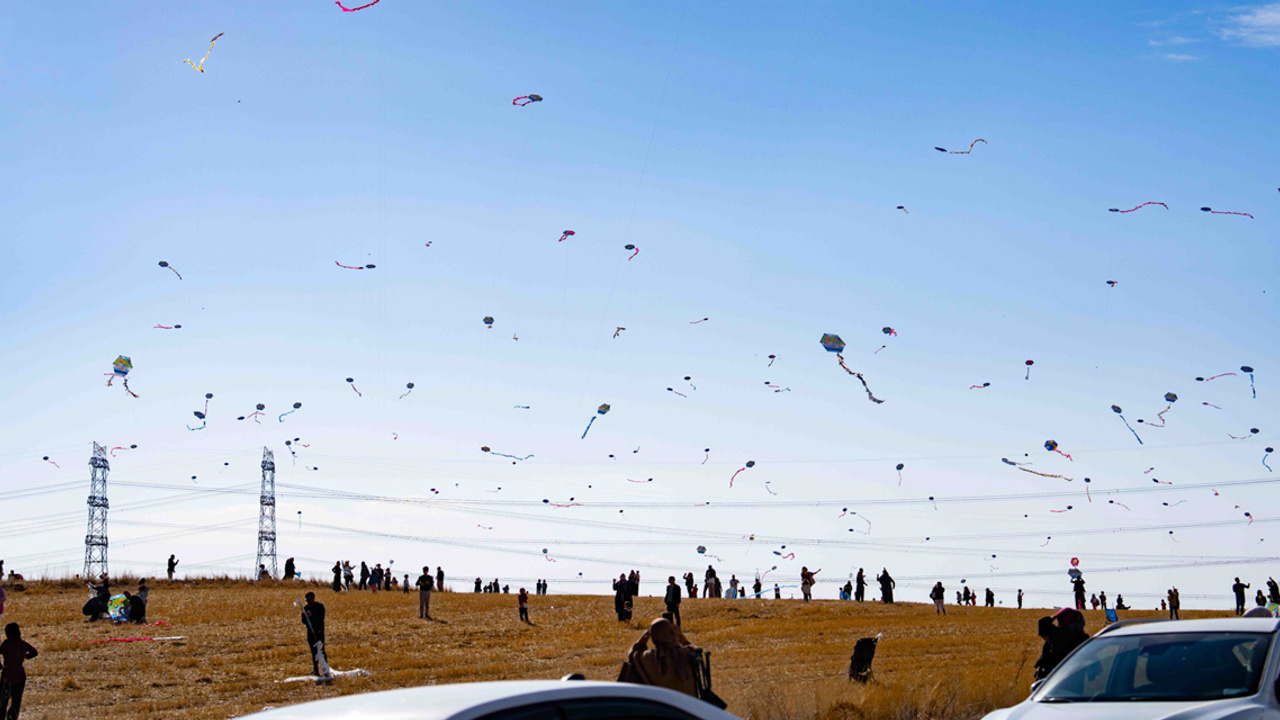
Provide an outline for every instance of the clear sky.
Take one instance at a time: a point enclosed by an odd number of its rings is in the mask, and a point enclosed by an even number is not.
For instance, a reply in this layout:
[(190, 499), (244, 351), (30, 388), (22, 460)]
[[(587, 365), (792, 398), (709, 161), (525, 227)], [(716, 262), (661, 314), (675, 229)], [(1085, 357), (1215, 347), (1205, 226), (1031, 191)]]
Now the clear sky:
[[(924, 600), (932, 581), (995, 588), (1003, 603), (1021, 586), (1035, 606), (1068, 601), (1067, 563), (1078, 556), (1090, 587), (1148, 608), (1175, 583), (1188, 607), (1225, 607), (1235, 574), (1258, 587), (1280, 558), (1275, 476), (1261, 461), (1277, 434), (1277, 114), (1280, 7), (1162, 3), (1091, 7), (1015, 3), (919, 4), (468, 3), (460, 7), (392, 0), (350, 14), (320, 0), (304, 3), (12, 5), (0, 25), (0, 214), (7, 262), (1, 287), (0, 554), (18, 572), (60, 574), (81, 570), (91, 442), (117, 447), (110, 478), (111, 569), (158, 573), (172, 551), (190, 574), (252, 571), (261, 447), (276, 452), (280, 556), (321, 577), (335, 559), (443, 567), (450, 578), (550, 579), (553, 591), (608, 592), (607, 578), (636, 566), (648, 582), (715, 563), (722, 574), (794, 584), (800, 567), (821, 568), (825, 598), (857, 568), (892, 570), (906, 599)], [(877, 405), (817, 342), (826, 332), (843, 337), (845, 361), (885, 403)], [(119, 354), (132, 357), (131, 397), (103, 377)], [(208, 392), (208, 428), (188, 431)], [(613, 408), (580, 438), (600, 402)], [(1008, 459), (1072, 482), (1020, 472)], [(514, 108), (512, 98), (533, 93), (545, 101)], [(1256, 367), (1256, 400), (1240, 365)], [(1109, 408), (1119, 404), (1142, 446)], [(238, 422), (262, 402), (267, 416)], [(1073, 460), (1043, 449), (1052, 438)]]

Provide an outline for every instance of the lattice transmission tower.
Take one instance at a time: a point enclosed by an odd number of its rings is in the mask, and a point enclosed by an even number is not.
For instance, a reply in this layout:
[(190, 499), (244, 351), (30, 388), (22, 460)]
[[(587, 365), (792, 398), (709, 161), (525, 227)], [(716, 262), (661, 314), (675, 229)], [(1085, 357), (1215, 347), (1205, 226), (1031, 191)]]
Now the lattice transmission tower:
[(273, 451), (264, 446), (261, 465), (262, 477), (260, 500), (260, 514), (258, 534), (257, 555), (254, 571), (254, 580), (264, 565), (274, 579), (277, 575), (276, 522), (274, 485), (275, 481), (275, 467)]
[(107, 494), (107, 482), (109, 467), (105, 448), (94, 442), (92, 455), (89, 461), (91, 469), (91, 488), (87, 503), (89, 508), (87, 530), (85, 538), (85, 554), (84, 575), (86, 579), (93, 579), (108, 573), (108, 548), (107, 515), (109, 504)]

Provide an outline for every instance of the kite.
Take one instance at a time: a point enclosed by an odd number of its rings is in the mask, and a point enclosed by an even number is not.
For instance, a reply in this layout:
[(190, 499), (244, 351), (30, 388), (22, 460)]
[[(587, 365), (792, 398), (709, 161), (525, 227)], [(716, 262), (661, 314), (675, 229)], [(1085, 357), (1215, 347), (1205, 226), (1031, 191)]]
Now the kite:
[(887, 347), (887, 345), (882, 345), (882, 346), (872, 353), (874, 354), (878, 354), (879, 352)]
[(1055, 513), (1064, 513), (1073, 509), (1073, 506), (1069, 505), (1064, 509), (1062, 510), (1050, 510), (1050, 512)]
[[(701, 545), (697, 546), (696, 551), (700, 554), (707, 554), (706, 547)], [(723, 559), (715, 555), (708, 555), (708, 556), (718, 561), (723, 562)]]
[(688, 396), (684, 394), (674, 390), (672, 387), (668, 387), (667, 390), (681, 397), (686, 398)]
[(1020, 467), (1024, 465), (1028, 465), (1033, 463), (1019, 463), (1012, 461), (1007, 458), (1001, 458), (1001, 461), (1011, 466)]
[(875, 397), (869, 388), (862, 373), (853, 371), (847, 367), (841, 354), (837, 353), (838, 363), (847, 373), (858, 378), (863, 385), (869, 400), (877, 404), (882, 404), (884, 401)]
[(624, 250), (634, 250), (633, 254), (628, 258), (629, 261), (635, 257), (639, 252), (638, 247), (633, 244), (628, 244), (624, 245)]
[(1047, 440), (1044, 444), (1045, 450), (1052, 452), (1056, 452), (1069, 460), (1073, 461), (1071, 455), (1064, 453), (1058, 449), (1058, 444), (1053, 440)]
[(1199, 209), (1203, 212), (1207, 212), (1213, 214), (1225, 214), (1245, 216), (1253, 219), (1255, 218), (1251, 214), (1247, 213), (1224, 211), (1217, 211), (1213, 210), (1209, 207), (1202, 207)]
[(398, 440), (398, 433), (394, 432), (393, 433), (393, 441), (396, 440)]
[(247, 418), (254, 418), (255, 423), (261, 424), (256, 418), (256, 416), (265, 414), (262, 412), (265, 408), (265, 404), (259, 403), (254, 407), (256, 407), (256, 411), (252, 413), (245, 416), (241, 416), (236, 419), (239, 420), (244, 420)]
[(542, 503), (555, 507), (566, 508), (576, 506), (583, 506), (579, 503), (573, 502), (574, 498), (570, 498), (570, 503), (565, 504), (555, 503), (550, 502), (548, 499), (544, 499)]
[(547, 548), (543, 548), (542, 553), (545, 559), (549, 562), (557, 562), (555, 559), (549, 556)]
[(1273, 471), (1267, 463), (1267, 457), (1274, 451), (1274, 447), (1266, 447), (1262, 460), (1262, 464), (1267, 468), (1269, 472)]
[(1217, 406), (1207, 402), (1202, 402), (1202, 405), (1215, 408), (1216, 409), (1223, 409), (1219, 406)]
[(1150, 467), (1142, 474), (1149, 474), (1154, 470), (1154, 466)]
[(772, 491), (770, 487), (769, 489), (770, 481), (766, 481), (765, 485), (765, 489), (772, 495), (777, 495), (777, 493), (773, 491)]
[(109, 377), (107, 387), (111, 386), (113, 381), (116, 377), (122, 378), (122, 384), (127, 393), (136, 398), (139, 396), (129, 389), (127, 376), (133, 367), (131, 360), (128, 356), (119, 355), (113, 363), (113, 372), (106, 374)]
[(406, 396), (411, 393), (415, 386), (413, 382), (410, 382), (406, 384), (407, 391), (400, 396), (399, 395), (399, 399), (403, 399)]
[(531, 409), (530, 406), (522, 406), (516, 405), (518, 406), (512, 406), (516, 409)]
[(1029, 380), (1029, 373), (1031, 368), (1034, 364), (1033, 360), (1028, 359), (1024, 362), (1027, 368), (1026, 375), (1024, 378), (1025, 380)]
[(699, 324), (708, 320), (710, 319), (706, 317), (696, 321), (692, 321), (688, 324)]
[[(531, 95), (521, 96), (513, 99), (512, 103), (514, 105), (522, 107), (535, 102), (540, 102), (544, 99), (536, 94), (529, 94)], [(523, 103), (519, 102), (521, 100), (526, 100)]]
[(1090, 504), (1092, 501), (1091, 493), (1090, 491), (1089, 484), (1091, 483), (1091, 479), (1085, 476), (1084, 481), (1086, 489), (1086, 495)]
[(495, 319), (491, 316), (485, 316), (483, 319), (484, 324), (491, 330)]
[(691, 376), (684, 376), (683, 378), (690, 386), (695, 392), (697, 387), (693, 385), (691, 381)]
[(1234, 376), (1237, 374), (1233, 372), (1227, 372), (1229, 373), (1224, 373), (1213, 376), (1207, 378), (1203, 377), (1195, 377), (1196, 381), (1201, 382), (1205, 382), (1214, 380), (1221, 377), (1228, 376)]
[(1175, 503), (1171, 504), (1167, 502), (1163, 502), (1162, 505), (1166, 507), (1175, 507), (1179, 505), (1187, 502), (1186, 500), (1182, 500)]
[(1106, 284), (1112, 288), (1113, 290), (1116, 285), (1117, 285), (1117, 281), (1112, 280), (1106, 281)]
[[(200, 62), (198, 66), (189, 59), (184, 60), (184, 62), (190, 65), (195, 70), (202, 73), (204, 72), (203, 67), (204, 63), (211, 53), (216, 44), (216, 40), (226, 33), (220, 33), (211, 39), (211, 45), (209, 50)], [(163, 267), (167, 266), (167, 263), (161, 261), (161, 266)]]
[(158, 324), (152, 329), (164, 329), (168, 330), (175, 329), (181, 329), (181, 324), (176, 324), (173, 326), (165, 326)]
[(1253, 517), (1250, 512), (1245, 511), (1244, 514), (1245, 517), (1249, 518), (1249, 520), (1248, 524), (1251, 525), (1253, 521)]
[(710, 448), (705, 448), (704, 451), (705, 455), (704, 460), (701, 464), (705, 465), (708, 460), (709, 460), (709, 456)]
[(635, 483), (639, 484), (650, 483), (654, 480), (651, 478), (644, 480), (636, 480), (629, 478), (625, 478), (629, 482)]
[(1143, 423), (1151, 427), (1165, 427), (1166, 423), (1165, 424), (1164, 414), (1170, 410), (1173, 403), (1177, 401), (1177, 395), (1173, 393), (1166, 393), (1164, 398), (1168, 404), (1165, 409), (1156, 414), (1160, 420), (1160, 424), (1155, 424), (1139, 419), (1138, 422)]
[(770, 354), (769, 356), (768, 354), (769, 363), (766, 367), (771, 367), (773, 363), (776, 358), (776, 355)]
[(169, 269), (182, 280), (182, 277), (175, 268), (171, 267), (167, 261), (159, 261), (158, 265), (163, 268), (167, 268)]
[(984, 389), (990, 387), (990, 382), (985, 382), (980, 385), (971, 385), (969, 389)]
[(524, 457), (520, 457), (512, 455), (495, 452), (491, 450), (488, 446), (482, 446), (480, 449), (484, 452), (497, 456), (509, 458), (518, 461), (524, 461), (535, 456), (531, 454)]
[(351, 377), (347, 377), (346, 380), (350, 385), (353, 391), (357, 392), (358, 396), (362, 397), (362, 393), (358, 390), (354, 384), (354, 379)]
[(613, 336), (616, 339), (619, 335), (620, 332), (626, 330), (626, 327), (616, 326), (615, 332)]
[(282, 423), (285, 416), (292, 414), (302, 407), (302, 402), (296, 402), (292, 404), (292, 409), (278, 416), (278, 421)]
[(774, 554), (784, 558), (782, 559), (794, 560), (795, 556), (794, 552), (785, 555), (779, 551), (773, 551), (773, 555)]
[(754, 467), (755, 463), (754, 461), (747, 461), (744, 466), (734, 473), (731, 477), (730, 483), (729, 487), (732, 488), (734, 480), (738, 474), (746, 470), (746, 469)]
[(904, 464), (899, 462), (896, 466), (896, 469), (899, 475), (899, 485), (901, 486), (903, 480), (902, 475), (902, 471), (904, 468)]
[(1051, 540), (1051, 536), (1047, 536), (1046, 540), (1047, 541), (1040, 546), (1044, 547), (1048, 545)]
[(605, 403), (599, 406), (597, 410), (597, 416), (592, 416), (580, 439), (585, 439), (588, 432), (597, 417), (605, 415), (611, 408), (609, 404)]
[(1127, 420), (1123, 417), (1122, 408), (1117, 405), (1112, 405), (1111, 410), (1119, 416), (1122, 421), (1138, 441), (1140, 445), (1144, 443), (1133, 428), (1128, 424)]
[(1131, 508), (1130, 508), (1126, 505), (1113, 500), (1108, 500), (1108, 503), (1111, 504), (1119, 505), (1119, 506), (1131, 511)]
[(1175, 484), (1169, 481), (1160, 481), (1160, 480), (1156, 478), (1152, 478), (1153, 483), (1168, 485), (1172, 485)]
[(1241, 366), (1240, 370), (1245, 373), (1249, 375), (1250, 379), (1252, 398), (1256, 400), (1256, 389), (1254, 385), (1254, 379), (1253, 375), (1254, 369), (1250, 366)]
[[(110, 452), (111, 456), (115, 458), (115, 451), (120, 450), (127, 449), (122, 446), (118, 446), (112, 448)], [(128, 449), (137, 449), (137, 444), (131, 444)]]
[(1080, 563), (1078, 557), (1075, 557), (1071, 558), (1070, 563), (1072, 567), (1078, 567)]
[(830, 334), (825, 334), (820, 338), (820, 343), (827, 351), (839, 354), (845, 348), (846, 344), (838, 335)]
[(881, 329), (883, 334), (892, 336), (896, 337), (898, 335), (897, 331), (890, 327), (885, 327)]
[[(49, 456), (43, 456), (44, 461), (54, 465), (56, 467), (60, 469), (60, 467), (56, 462), (51, 460)], [(1270, 449), (1267, 450), (1270, 451)]]
[(949, 151), (944, 148), (935, 146), (935, 150), (945, 153), (954, 154), (970, 154), (977, 142), (988, 143), (983, 139), (979, 138), (974, 140), (967, 151)]
[(1109, 212), (1118, 213), (1130, 213), (1149, 205), (1159, 205), (1163, 207), (1167, 210), (1169, 209), (1165, 203), (1156, 201), (1145, 202), (1133, 208), (1126, 210), (1121, 210), (1118, 208), (1109, 208)]
[(900, 205), (895, 208), (901, 210), (905, 213), (908, 213), (909, 215), (909, 211), (905, 208), (905, 206)]
[(1258, 428), (1251, 428), (1248, 435), (1237, 437), (1233, 435), (1228, 435), (1233, 439), (1246, 439), (1260, 432)]
[(576, 233), (571, 230), (564, 230), (562, 235), (557, 242), (561, 242), (567, 238), (575, 235)]
[(202, 421), (202, 425), (197, 428), (193, 428), (189, 425), (186, 426), (189, 431), (196, 431), (205, 429), (207, 426), (206, 413), (201, 411), (193, 411), (194, 416)]
[(365, 5), (353, 8), (347, 8), (342, 5), (340, 1), (335, 0), (335, 4), (339, 5), (343, 12), (352, 12), (359, 11), (377, 4), (381, 0), (375, 0)]
[(335, 265), (341, 268), (346, 269), (358, 270), (369, 269), (375, 269), (377, 265), (370, 264), (363, 266), (347, 266), (342, 264), (335, 260)]

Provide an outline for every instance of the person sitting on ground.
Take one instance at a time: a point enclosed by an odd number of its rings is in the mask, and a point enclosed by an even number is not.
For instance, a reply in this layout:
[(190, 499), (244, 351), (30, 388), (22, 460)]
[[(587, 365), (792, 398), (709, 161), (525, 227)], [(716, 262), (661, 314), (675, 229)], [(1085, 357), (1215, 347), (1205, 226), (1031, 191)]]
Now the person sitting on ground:
[(84, 615), (88, 617), (90, 622), (103, 619), (108, 613), (108, 605), (110, 598), (110, 589), (104, 576), (103, 585), (95, 586), (90, 583), (89, 588), (95, 592), (94, 596), (83, 606), (82, 611)]
[[(628, 655), (628, 661), (643, 684), (665, 688), (697, 698), (697, 688), (692, 666), (697, 648), (689, 644), (677, 627), (667, 619), (659, 618), (654, 621), (631, 648)], [(647, 646), (651, 641), (654, 647)]]
[(1122, 594), (1118, 594), (1116, 598), (1115, 610), (1126, 610), (1131, 609), (1125, 605)]
[(127, 591), (124, 593), (127, 603), (128, 622), (139, 624), (146, 624), (146, 604), (144, 599), (139, 595), (130, 595)]

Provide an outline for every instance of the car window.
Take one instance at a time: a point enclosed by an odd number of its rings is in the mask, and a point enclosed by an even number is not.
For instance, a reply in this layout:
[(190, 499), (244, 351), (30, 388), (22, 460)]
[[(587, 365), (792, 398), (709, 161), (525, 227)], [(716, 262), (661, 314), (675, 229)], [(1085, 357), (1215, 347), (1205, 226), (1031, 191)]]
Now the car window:
[(567, 720), (700, 720), (695, 716), (668, 705), (647, 700), (624, 698), (610, 698), (608, 699), (588, 699), (564, 701), (558, 703)]
[(563, 720), (559, 711), (553, 703), (540, 703), (498, 711), (484, 716), (477, 720)]
[(1246, 696), (1256, 693), (1272, 636), (1266, 633), (1219, 632), (1215, 633), (1179, 633), (1099, 637), (1085, 644), (1049, 677), (1037, 694), (1036, 700), (1043, 702), (1176, 701), (1204, 701)]

